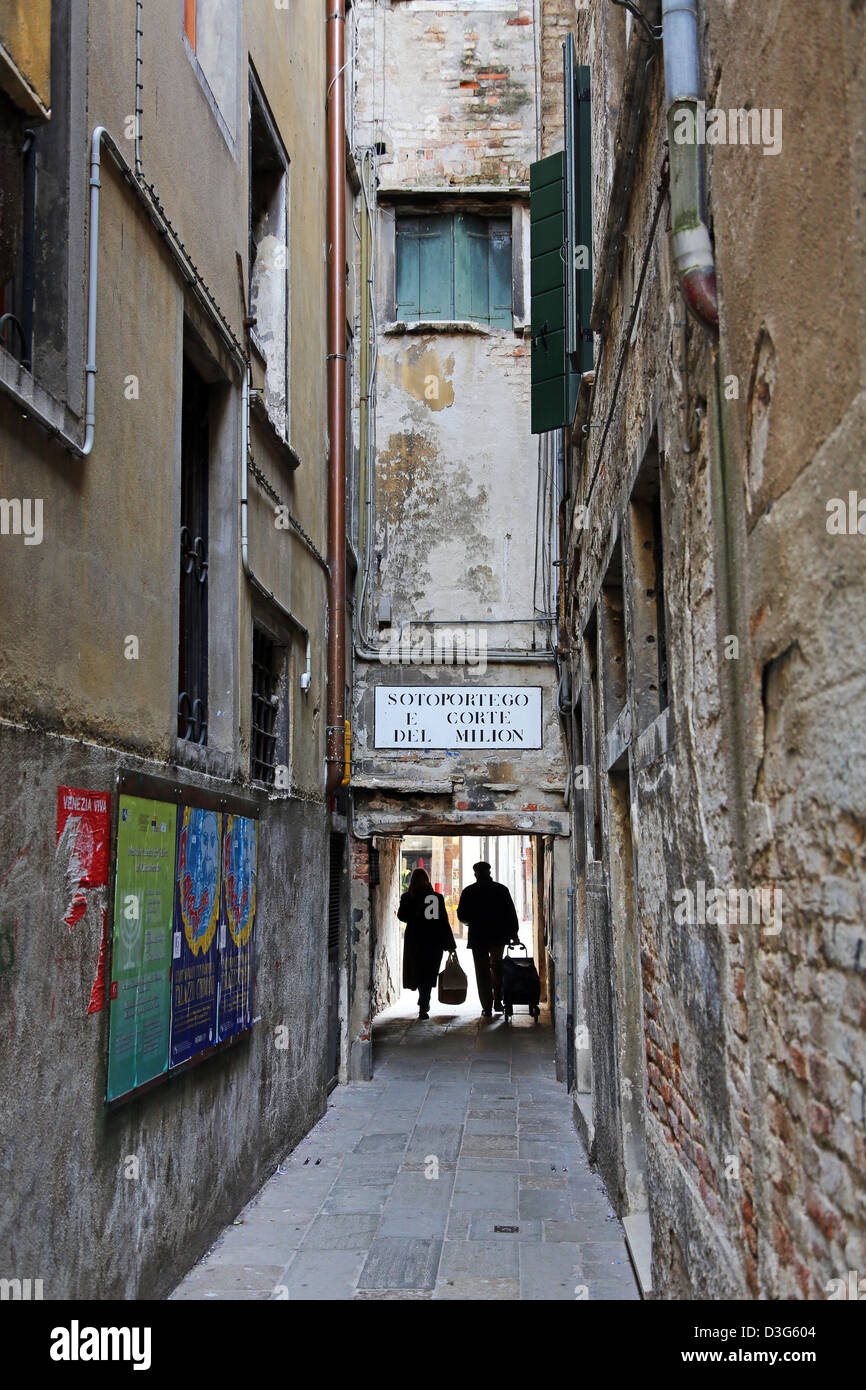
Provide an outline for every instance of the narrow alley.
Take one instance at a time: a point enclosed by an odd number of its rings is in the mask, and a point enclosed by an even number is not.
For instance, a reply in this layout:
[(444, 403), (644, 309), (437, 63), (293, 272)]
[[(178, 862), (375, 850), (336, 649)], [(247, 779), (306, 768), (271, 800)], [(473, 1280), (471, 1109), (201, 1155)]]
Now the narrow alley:
[[(579, 1329), (626, 1329), (587, 1344), (661, 1374), (724, 1325), (728, 1360), (783, 1360), (840, 1343), (829, 1302), (866, 1299), (866, 0), (131, 0), (0, 0), (0, 1302), (44, 1304), (52, 1361), (135, 1359), (104, 1347), (153, 1330), (156, 1374), (245, 1380), (308, 1319), (292, 1302), (461, 1302), (576, 1302)], [(263, 1338), (237, 1339), (224, 1303), (255, 1302), (243, 1317)]]
[(500, 1299), (513, 1300), (638, 1299), (638, 1294), (621, 1227), (575, 1135), (567, 1091), (554, 1077), (552, 1031), (544, 1014), (539, 1026), (518, 1006), (511, 1024), (479, 1019), (477, 1002), (455, 1008), (433, 1005), (429, 1022), (419, 1022), (413, 998), (407, 991), (374, 1025), (374, 1079), (336, 1088), (324, 1116), (173, 1293), (173, 1299)]

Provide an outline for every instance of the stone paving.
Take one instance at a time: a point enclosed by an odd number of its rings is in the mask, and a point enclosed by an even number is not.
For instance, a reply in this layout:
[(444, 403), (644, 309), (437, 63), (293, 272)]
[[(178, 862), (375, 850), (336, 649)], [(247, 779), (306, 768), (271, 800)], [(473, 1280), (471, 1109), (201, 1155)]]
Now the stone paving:
[(433, 1003), (429, 1022), (418, 1022), (414, 995), (403, 994), (401, 1002), (378, 1019), (374, 1034), (374, 1080), (335, 1088), (322, 1119), (170, 1296), (175, 1299), (380, 1299), (511, 1300), (638, 1299), (621, 1225), (612, 1213), (601, 1179), (591, 1170), (572, 1125), (570, 1098), (554, 1077), (552, 1032), (544, 1017), (538, 1026), (519, 1008), (512, 1025), (479, 1019), (477, 1002), (455, 1009)]

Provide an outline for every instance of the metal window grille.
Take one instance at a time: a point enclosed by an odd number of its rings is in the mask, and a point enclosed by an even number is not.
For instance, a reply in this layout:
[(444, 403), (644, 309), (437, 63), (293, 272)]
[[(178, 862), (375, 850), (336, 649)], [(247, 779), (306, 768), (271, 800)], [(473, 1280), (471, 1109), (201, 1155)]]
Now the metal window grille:
[(23, 132), (21, 221), (19, 229), (19, 250), (16, 268), (12, 278), (0, 288), (0, 345), (16, 357), (25, 370), (32, 371), (36, 232), (36, 151), (34, 130), (28, 129)]
[(209, 475), (208, 387), (189, 364), (185, 361), (183, 378), (181, 450), (180, 603), (179, 639), (178, 737), (203, 745), (207, 743), (208, 655), (208, 505)]
[(275, 778), (276, 750), (276, 718), (279, 701), (278, 692), (278, 647), (261, 629), (254, 628), (253, 638), (252, 689), (252, 778), (273, 786)]
[(328, 956), (333, 959), (338, 953), (339, 948), (343, 866), (343, 836), (332, 834), (330, 838), (328, 918)]

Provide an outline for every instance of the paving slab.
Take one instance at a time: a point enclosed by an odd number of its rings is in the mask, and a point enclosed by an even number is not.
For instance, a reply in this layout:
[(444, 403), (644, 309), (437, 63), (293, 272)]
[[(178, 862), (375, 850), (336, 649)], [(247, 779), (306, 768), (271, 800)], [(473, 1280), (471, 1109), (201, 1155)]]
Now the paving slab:
[(301, 1244), (302, 1250), (368, 1250), (379, 1227), (379, 1214), (330, 1214), (317, 1216), (306, 1233)]
[(520, 1296), (519, 1280), (509, 1280), (497, 1278), (484, 1278), (461, 1276), (444, 1279), (439, 1283), (433, 1296), (438, 1301), (486, 1301), (519, 1300)]
[(358, 1287), (362, 1289), (380, 1288), (387, 1289), (421, 1289), (434, 1288), (441, 1250), (442, 1241), (413, 1238), (378, 1237), (371, 1248), (361, 1274)]
[(554, 1244), (526, 1244), (519, 1246), (521, 1300), (542, 1300), (573, 1301), (576, 1296), (576, 1289), (585, 1282), (581, 1265), (579, 1244), (563, 1243)]
[(284, 1273), (280, 1282), (281, 1287), (274, 1297), (287, 1297), (289, 1301), (345, 1301), (352, 1298), (367, 1254), (360, 1251), (310, 1250), (299, 1252), (292, 1263)]

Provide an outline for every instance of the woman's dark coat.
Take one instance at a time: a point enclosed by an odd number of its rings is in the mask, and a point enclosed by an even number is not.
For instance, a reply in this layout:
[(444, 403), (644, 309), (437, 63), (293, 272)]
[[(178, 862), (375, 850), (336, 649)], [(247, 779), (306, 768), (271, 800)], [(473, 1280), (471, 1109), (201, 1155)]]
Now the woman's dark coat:
[(405, 892), (401, 898), (397, 917), (406, 924), (403, 947), (403, 987), (412, 990), (434, 984), (437, 980), (443, 952), (456, 950), (456, 943), (449, 923), (443, 894), (429, 891), (416, 894)]

